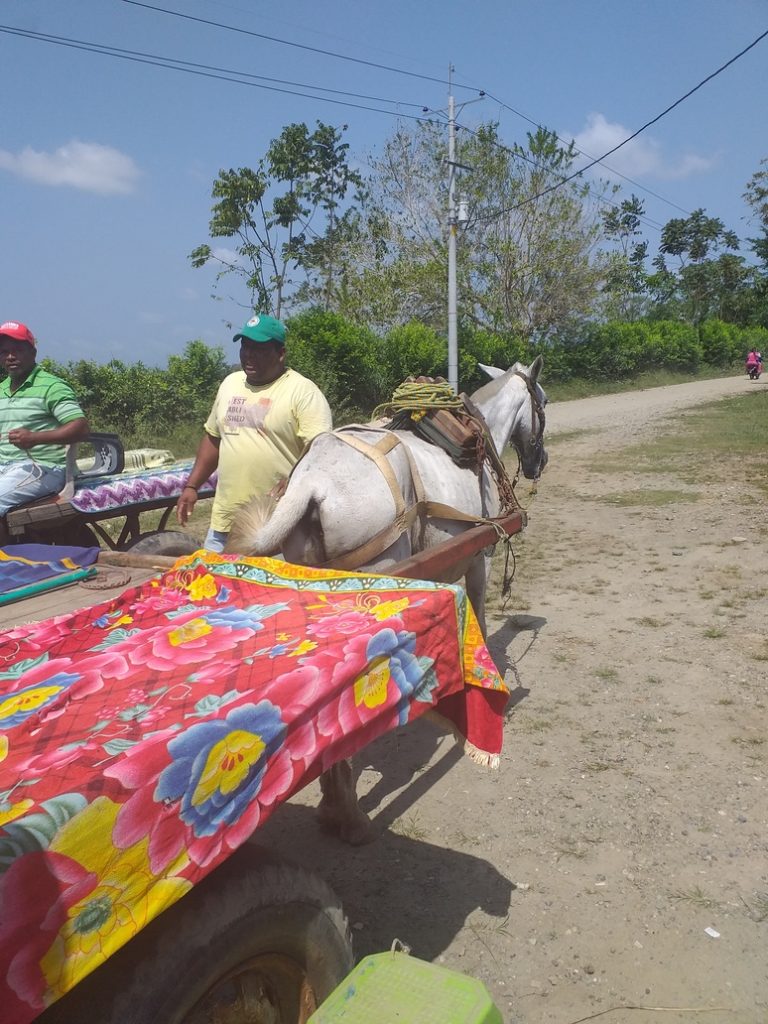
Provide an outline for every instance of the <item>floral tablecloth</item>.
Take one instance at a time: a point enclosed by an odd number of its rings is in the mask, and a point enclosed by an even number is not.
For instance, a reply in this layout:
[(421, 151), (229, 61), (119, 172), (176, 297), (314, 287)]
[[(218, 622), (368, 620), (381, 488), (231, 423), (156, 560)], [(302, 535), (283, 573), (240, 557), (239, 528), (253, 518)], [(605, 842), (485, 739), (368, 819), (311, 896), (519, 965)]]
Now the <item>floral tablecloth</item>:
[(0, 1000), (3, 1024), (25, 1024), (82, 979), (235, 850), (279, 804), (340, 759), (352, 755), (376, 737), (433, 709), (449, 722), (477, 761), (497, 765), (507, 692), (489, 656), (463, 591), (459, 587), (298, 567), (275, 561), (199, 552), (178, 561), (172, 570), (101, 605), (6, 632), (0, 639)]

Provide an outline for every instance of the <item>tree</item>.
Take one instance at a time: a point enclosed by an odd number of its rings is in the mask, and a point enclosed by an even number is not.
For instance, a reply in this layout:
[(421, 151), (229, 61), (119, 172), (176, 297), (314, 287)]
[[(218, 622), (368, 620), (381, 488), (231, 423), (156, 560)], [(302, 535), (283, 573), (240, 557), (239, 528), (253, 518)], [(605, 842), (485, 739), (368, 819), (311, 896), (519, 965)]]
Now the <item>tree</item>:
[(604, 232), (607, 239), (616, 244), (616, 249), (606, 254), (603, 310), (608, 319), (638, 320), (646, 303), (647, 275), (645, 267), (649, 244), (645, 241), (639, 241), (641, 220), (645, 212), (643, 202), (634, 194), (629, 198), (604, 208), (601, 214)]
[(347, 164), (348, 144), (342, 142), (342, 130), (319, 122), (311, 134), (305, 123), (288, 125), (271, 144), (255, 170), (245, 167), (220, 171), (213, 185), (212, 196), (216, 200), (208, 229), (212, 238), (236, 238), (236, 258), (230, 262), (214, 252), (208, 243), (198, 246), (189, 256), (194, 267), (203, 267), (213, 260), (221, 265), (217, 278), (231, 274), (242, 279), (250, 293), (249, 307), (280, 315), (297, 283), (293, 276), (297, 270), (319, 270), (324, 276), (327, 301), (332, 296), (336, 252), (345, 217), (337, 212), (351, 187), (362, 188), (362, 177)]
[(468, 243), (479, 255), (473, 270), (483, 280), (475, 296), (475, 323), (496, 331), (511, 331), (531, 340), (545, 338), (575, 318), (587, 315), (593, 310), (600, 281), (600, 269), (592, 255), (600, 233), (598, 213), (586, 203), (591, 188), (579, 180), (564, 181), (571, 173), (576, 153), (573, 144), (564, 147), (554, 132), (541, 128), (527, 136), (527, 146), (504, 147), (498, 142), (497, 125), (485, 125), (462, 148), (461, 162), (473, 166), (468, 178), (471, 217), (467, 227)]
[(768, 159), (763, 159), (760, 164), (760, 168), (750, 179), (743, 197), (749, 205), (751, 212), (750, 220), (756, 223), (760, 230), (760, 234), (748, 240), (761, 265), (762, 272), (755, 270), (754, 275), (753, 303), (751, 321), (768, 327)]
[[(459, 242), (457, 270), (460, 320), (467, 325), (503, 333), (512, 332), (528, 339), (544, 336), (566, 320), (591, 309), (599, 282), (599, 268), (592, 265), (591, 252), (600, 230), (595, 216), (584, 204), (587, 188), (582, 182), (562, 183), (575, 159), (572, 147), (563, 147), (554, 134), (543, 129), (528, 137), (527, 147), (500, 143), (497, 125), (489, 123), (472, 132), (460, 132), (456, 159), (464, 168), (458, 190), (467, 203), (469, 218)], [(411, 130), (401, 127), (386, 142), (381, 156), (372, 159), (365, 215), (374, 227), (367, 259), (360, 263), (352, 303), (341, 311), (386, 329), (416, 318), (436, 330), (446, 330), (447, 223), (445, 190), (447, 177), (445, 134), (441, 125), (421, 124)]]
[(761, 230), (761, 234), (756, 238), (748, 239), (755, 253), (763, 265), (764, 272), (768, 273), (768, 157), (761, 161), (759, 170), (753, 175), (748, 183), (743, 197), (751, 209), (751, 220), (755, 221)]

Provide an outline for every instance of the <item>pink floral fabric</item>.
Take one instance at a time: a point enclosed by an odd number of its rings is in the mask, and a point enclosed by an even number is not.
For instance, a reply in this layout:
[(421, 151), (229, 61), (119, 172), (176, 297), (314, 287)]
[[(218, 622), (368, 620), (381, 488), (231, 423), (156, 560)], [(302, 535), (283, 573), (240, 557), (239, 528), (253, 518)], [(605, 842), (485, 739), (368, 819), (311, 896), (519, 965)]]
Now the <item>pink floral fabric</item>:
[(378, 736), (432, 709), (443, 714), (476, 752), (490, 760), (499, 753), (506, 694), (461, 588), (290, 566), (268, 559), (243, 559), (200, 552), (179, 561), (168, 573), (101, 605), (6, 632), (0, 641), (0, 999), (5, 1024), (26, 1024), (100, 964), (233, 852), (283, 801), (340, 759), (351, 755)]

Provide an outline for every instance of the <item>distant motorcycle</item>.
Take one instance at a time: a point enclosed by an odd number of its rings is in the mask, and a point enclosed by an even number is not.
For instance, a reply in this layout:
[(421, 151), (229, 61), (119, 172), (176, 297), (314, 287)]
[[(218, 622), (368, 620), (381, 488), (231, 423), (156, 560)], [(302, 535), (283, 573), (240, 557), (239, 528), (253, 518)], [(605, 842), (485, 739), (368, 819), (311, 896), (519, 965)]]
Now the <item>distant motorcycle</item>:
[(749, 364), (746, 369), (749, 380), (758, 380), (761, 374), (762, 367), (761, 364)]

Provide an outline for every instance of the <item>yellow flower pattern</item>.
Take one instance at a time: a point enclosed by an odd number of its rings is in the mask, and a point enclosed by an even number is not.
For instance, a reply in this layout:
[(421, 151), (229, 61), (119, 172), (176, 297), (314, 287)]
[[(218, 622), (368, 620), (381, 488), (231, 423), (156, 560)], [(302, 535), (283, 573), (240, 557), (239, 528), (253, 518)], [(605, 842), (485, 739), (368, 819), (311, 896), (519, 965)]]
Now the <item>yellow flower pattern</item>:
[(387, 657), (374, 662), (369, 670), (354, 681), (354, 701), (357, 706), (363, 704), (370, 709), (381, 705), (386, 701), (388, 684), (390, 677), (390, 661)]
[(188, 862), (187, 854), (181, 854), (166, 871), (167, 878), (155, 877), (149, 867), (147, 838), (123, 850), (103, 840), (112, 833), (120, 806), (105, 797), (99, 797), (60, 829), (50, 846), (51, 851), (66, 855), (93, 875), (93, 888), (68, 910), (67, 918), (40, 963), (48, 985), (51, 1001), (67, 991), (131, 938), (150, 921), (192, 887), (186, 879), (174, 877)]

